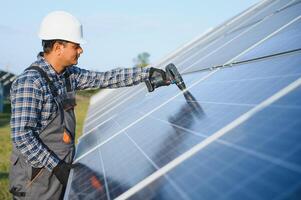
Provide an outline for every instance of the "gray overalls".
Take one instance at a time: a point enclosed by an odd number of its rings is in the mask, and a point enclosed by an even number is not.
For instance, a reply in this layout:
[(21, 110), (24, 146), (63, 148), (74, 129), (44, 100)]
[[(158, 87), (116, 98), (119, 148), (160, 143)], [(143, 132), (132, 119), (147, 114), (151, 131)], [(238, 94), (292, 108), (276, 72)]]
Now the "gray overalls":
[[(58, 157), (67, 163), (71, 163), (73, 159), (75, 147), (74, 145), (75, 131), (75, 115), (74, 111), (75, 103), (75, 93), (71, 88), (69, 74), (65, 71), (65, 78), (67, 94), (58, 96), (57, 91), (47, 75), (40, 67), (31, 65), (27, 70), (34, 70), (38, 71), (48, 84), (51, 90), (54, 100), (58, 107), (58, 111), (49, 124), (40, 132), (39, 137), (42, 143), (48, 147), (50, 151), (54, 152)], [(52, 199), (62, 199), (64, 194), (65, 188), (55, 176), (55, 175), (45, 168), (35, 168), (30, 165), (25, 158), (13, 144), (13, 149), (11, 157), (11, 161), (12, 161), (9, 175), (10, 187), (10, 191), (13, 195), (14, 199), (37, 199), (41, 200)]]

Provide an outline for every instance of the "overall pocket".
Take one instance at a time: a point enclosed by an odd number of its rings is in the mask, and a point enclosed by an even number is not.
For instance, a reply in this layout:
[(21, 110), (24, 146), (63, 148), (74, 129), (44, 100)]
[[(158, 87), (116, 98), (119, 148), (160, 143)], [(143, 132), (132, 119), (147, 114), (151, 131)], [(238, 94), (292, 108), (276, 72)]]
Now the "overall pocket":
[(29, 180), (29, 172), (28, 165), (25, 161), (25, 159), (20, 155), (13, 153), (12, 154), (10, 160), (11, 164), (10, 169), (9, 176), (10, 192), (15, 196), (24, 197), (27, 191), (26, 186), (26, 185)]

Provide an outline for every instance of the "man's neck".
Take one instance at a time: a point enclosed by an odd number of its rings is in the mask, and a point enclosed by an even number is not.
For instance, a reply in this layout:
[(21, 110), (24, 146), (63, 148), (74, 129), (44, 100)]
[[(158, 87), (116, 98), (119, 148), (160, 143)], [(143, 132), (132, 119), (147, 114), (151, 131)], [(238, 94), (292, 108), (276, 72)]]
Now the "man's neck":
[(45, 54), (44, 52), (44, 59), (50, 64), (57, 74), (60, 74), (64, 72), (66, 68), (66, 67), (61, 64), (60, 63), (58, 59), (51, 54)]

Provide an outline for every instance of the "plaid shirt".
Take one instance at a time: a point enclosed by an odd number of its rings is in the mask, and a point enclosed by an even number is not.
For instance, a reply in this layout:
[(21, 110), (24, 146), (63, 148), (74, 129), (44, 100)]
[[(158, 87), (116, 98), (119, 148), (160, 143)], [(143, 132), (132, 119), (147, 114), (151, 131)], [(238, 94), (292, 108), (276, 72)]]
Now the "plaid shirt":
[[(20, 75), (13, 83), (11, 89), (11, 97), (12, 113), (11, 118), (12, 140), (16, 147), (27, 159), (30, 164), (34, 167), (46, 167), (50, 172), (58, 164), (59, 159), (54, 153), (50, 152), (38, 138), (41, 131), (52, 119), (58, 109), (56, 104), (55, 104), (49, 87), (46, 82), (36, 70), (27, 70)], [(95, 72), (82, 69), (75, 66), (72, 66), (66, 69), (69, 71), (71, 82), (71, 86), (73, 90), (82, 90), (88, 88), (115, 88), (135, 85), (147, 79), (149, 75), (149, 68), (142, 68), (138, 67), (132, 68), (120, 68), (105, 72)], [(35, 64), (41, 67), (46, 72), (56, 88), (59, 95), (65, 94), (66, 90), (64, 74), (57, 74), (47, 61), (43, 58), (43, 54), (40, 53)]]

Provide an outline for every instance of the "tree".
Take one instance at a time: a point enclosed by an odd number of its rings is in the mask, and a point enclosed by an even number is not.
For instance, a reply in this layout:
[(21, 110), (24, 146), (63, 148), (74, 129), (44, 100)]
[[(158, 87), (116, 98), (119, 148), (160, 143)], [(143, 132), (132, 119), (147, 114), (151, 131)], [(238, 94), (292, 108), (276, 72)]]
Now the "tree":
[(133, 60), (136, 67), (144, 67), (148, 65), (149, 64), (149, 60), (150, 54), (146, 52), (145, 52), (138, 54), (137, 58), (134, 58)]

